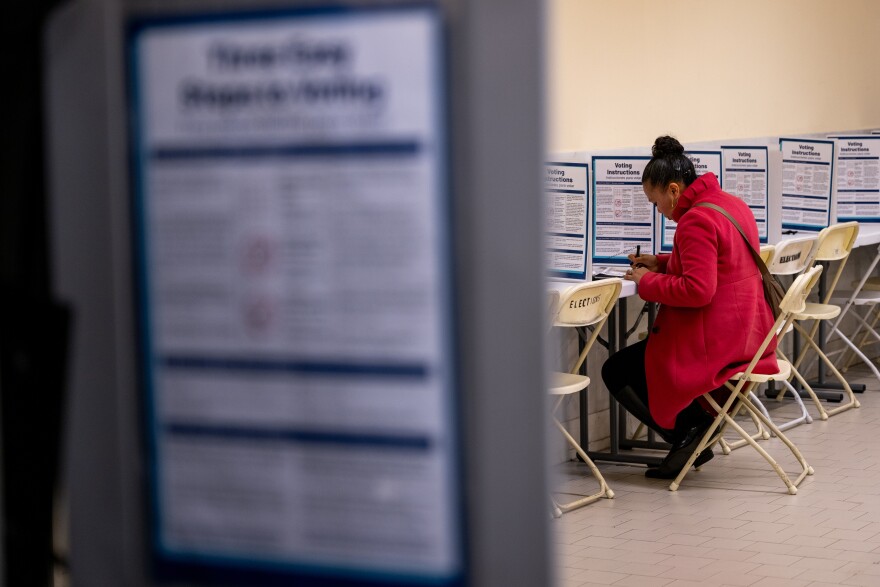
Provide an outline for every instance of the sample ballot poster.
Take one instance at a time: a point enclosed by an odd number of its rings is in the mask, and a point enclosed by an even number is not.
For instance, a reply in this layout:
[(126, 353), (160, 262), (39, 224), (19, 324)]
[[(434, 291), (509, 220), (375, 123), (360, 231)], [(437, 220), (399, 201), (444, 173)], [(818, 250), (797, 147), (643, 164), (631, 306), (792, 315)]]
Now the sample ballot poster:
[[(691, 160), (694, 165), (696, 176), (697, 177), (710, 172), (715, 174), (720, 184), (723, 178), (722, 165), (722, 155), (721, 151), (686, 151), (685, 155)], [(664, 216), (658, 214), (659, 224), (659, 251), (668, 253), (672, 250), (677, 222), (666, 219)]]
[(142, 358), (149, 433), (153, 566), (160, 581), (219, 576), (246, 585), (464, 585), (462, 501), (452, 358), (448, 199), (445, 171), (443, 48), (441, 17), (436, 8), (316, 9), (132, 21), (128, 30), (133, 129), (135, 213), (139, 236)]
[(783, 166), (782, 201), (782, 231), (819, 231), (831, 224), (831, 212), (833, 188), (834, 141), (788, 138), (780, 138)]
[(867, 136), (836, 136), (838, 149), (837, 160), (837, 221), (880, 222), (880, 136), (875, 135)]
[(544, 166), (545, 218), (546, 228), (545, 232), (546, 264), (550, 277), (585, 280), (587, 271), (587, 207), (589, 187), (588, 174), (588, 164), (584, 162), (547, 162)]
[(593, 170), (594, 186), (592, 212), (592, 260), (594, 273), (616, 275), (620, 268), (630, 266), (628, 254), (635, 253), (638, 245), (643, 253), (653, 253), (655, 211), (645, 195), (641, 183), (642, 173), (650, 158), (642, 156), (595, 156), (593, 160)]
[(768, 150), (767, 146), (722, 146), (724, 172), (722, 184), (724, 191), (739, 197), (749, 206), (755, 217), (758, 226), (760, 242), (764, 243), (768, 242), (769, 169)]

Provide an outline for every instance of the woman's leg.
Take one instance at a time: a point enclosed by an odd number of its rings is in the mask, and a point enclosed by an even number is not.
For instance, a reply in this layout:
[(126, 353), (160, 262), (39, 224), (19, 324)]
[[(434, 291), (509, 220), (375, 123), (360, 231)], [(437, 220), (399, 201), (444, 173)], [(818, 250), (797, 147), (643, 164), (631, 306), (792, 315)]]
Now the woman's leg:
[(602, 377), (607, 389), (622, 406), (637, 419), (656, 432), (667, 442), (672, 443), (675, 437), (673, 431), (660, 427), (654, 420), (650, 413), (648, 405), (648, 397), (645, 367), (645, 351), (648, 340), (644, 340), (622, 349), (608, 358), (602, 366)]

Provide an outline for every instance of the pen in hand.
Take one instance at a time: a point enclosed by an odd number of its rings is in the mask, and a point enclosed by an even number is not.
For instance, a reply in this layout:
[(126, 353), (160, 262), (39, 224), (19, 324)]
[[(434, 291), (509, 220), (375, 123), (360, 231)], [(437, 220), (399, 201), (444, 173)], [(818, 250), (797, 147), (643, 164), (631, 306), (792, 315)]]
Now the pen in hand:
[[(640, 251), (641, 245), (637, 245), (635, 255), (634, 254), (634, 259), (638, 258), (640, 255)], [(634, 263), (630, 265), (634, 268), (644, 267), (646, 266), (640, 263)]]

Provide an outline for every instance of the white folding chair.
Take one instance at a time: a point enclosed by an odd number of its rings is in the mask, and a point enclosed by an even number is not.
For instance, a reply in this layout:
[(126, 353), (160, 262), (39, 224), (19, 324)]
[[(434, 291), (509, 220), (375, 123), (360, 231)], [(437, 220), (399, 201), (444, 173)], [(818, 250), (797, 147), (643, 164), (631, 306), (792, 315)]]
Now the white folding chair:
[[(880, 246), (872, 262), (860, 279), (853, 282), (853, 290), (848, 292), (840, 291), (835, 293), (831, 298), (831, 302), (843, 306), (841, 312), (837, 318), (826, 336), (826, 344), (835, 332), (851, 343), (842, 350), (841, 371), (845, 372), (855, 358), (859, 359), (871, 369), (877, 379), (880, 380), (880, 372), (863, 350), (869, 345), (880, 343), (880, 334), (877, 330), (877, 324), (880, 319), (880, 277), (872, 277), (872, 273), (880, 261)], [(849, 336), (843, 336), (839, 329), (843, 318), (848, 315), (852, 317), (857, 321), (857, 329)], [(858, 308), (865, 308), (867, 312), (863, 315), (858, 312)], [(854, 342), (863, 331), (863, 336), (859, 342)]]
[(589, 376), (578, 374), (581, 368), (618, 298), (622, 287), (622, 280), (618, 278), (611, 278), (576, 285), (559, 292), (559, 299), (552, 322), (554, 327), (569, 328), (591, 327), (592, 331), (586, 339), (581, 353), (569, 372), (552, 372), (548, 392), (557, 397), (551, 415), (554, 424), (588, 467), (599, 484), (599, 489), (596, 493), (576, 499), (567, 503), (559, 503), (553, 500), (553, 514), (557, 517), (564, 513), (588, 504), (601, 498), (613, 498), (614, 494), (596, 466), (581, 446), (566, 429), (557, 417), (557, 412), (567, 396), (585, 389), (590, 383)]
[[(857, 329), (850, 338), (863, 353), (870, 358), (867, 348), (880, 343), (877, 336), (880, 325), (880, 303), (873, 305), (869, 310), (864, 318), (864, 322)], [(846, 348), (845, 353), (841, 361), (842, 365), (839, 370), (844, 374), (860, 357), (850, 349)], [(863, 285), (863, 291), (876, 293), (880, 292), (880, 277), (875, 278), (871, 278)], [(861, 340), (856, 341), (854, 340), (861, 334)], [(864, 325), (864, 332), (862, 335), (862, 327)], [(855, 287), (858, 282), (852, 283)]]
[[(811, 265), (818, 238), (817, 234), (809, 236), (787, 239), (776, 244), (773, 257), (768, 265), (768, 269), (774, 276), (796, 276), (801, 274), (805, 269)], [(777, 401), (782, 401), (787, 387), (801, 410), (801, 416), (778, 426), (783, 431), (805, 422), (811, 424), (812, 418), (807, 411), (798, 391), (792, 386), (790, 378), (780, 382), (783, 386), (776, 398)], [(826, 420), (828, 416), (818, 397), (799, 372), (792, 366), (792, 377), (797, 379), (816, 406), (821, 419)], [(792, 363), (785, 354), (781, 345), (783, 337), (794, 328), (790, 326), (786, 332), (777, 333), (777, 356), (787, 362)]]
[[(823, 261), (839, 261), (837, 269), (821, 303), (807, 303), (804, 310), (795, 314), (794, 328), (803, 335), (805, 344), (792, 366), (797, 370), (802, 370), (803, 361), (809, 350), (813, 350), (817, 358), (825, 364), (841, 385), (848, 398), (846, 403), (831, 410), (821, 409), (819, 414), (823, 419), (849, 409), (861, 407), (849, 384), (815, 339), (821, 321), (832, 320), (840, 315), (841, 307), (830, 303), (836, 287), (858, 234), (859, 226), (857, 222), (845, 222), (826, 227), (819, 233), (811, 260), (813, 264)], [(834, 325), (831, 330), (850, 348), (854, 348), (853, 343)], [(800, 321), (813, 320), (812, 328), (808, 331), (801, 326)]]
[[(817, 239), (815, 235), (784, 240), (774, 245), (762, 245), (761, 256), (771, 274), (778, 275), (799, 275), (811, 261), (811, 253)], [(776, 424), (779, 429), (784, 431), (800, 424), (812, 422), (812, 418), (806, 409), (800, 395), (787, 378), (779, 382), (783, 387), (775, 399), (781, 402), (785, 394), (786, 388), (791, 392), (800, 410), (800, 416), (780, 424)], [(731, 443), (723, 438), (719, 442), (724, 455), (749, 443), (743, 439)], [(770, 413), (753, 390), (749, 395), (750, 400), (768, 419), (772, 420)], [(757, 421), (758, 432), (751, 435), (753, 440), (766, 439), (770, 436)], [(779, 332), (777, 336), (777, 357), (789, 361), (780, 348), (785, 332)], [(806, 386), (814, 399), (822, 415), (823, 409), (813, 390)], [(793, 374), (801, 381), (800, 375), (793, 370)]]
[(764, 263), (768, 266), (773, 257), (775, 250), (775, 245), (771, 244), (765, 244), (761, 246), (759, 252), (760, 257)]
[[(735, 375), (725, 385), (730, 392), (723, 405), (719, 404), (710, 392), (702, 396), (716, 412), (716, 417), (678, 475), (669, 486), (670, 490), (676, 491), (700, 452), (718, 442), (728, 426), (734, 430), (766, 460), (784, 483), (791, 494), (796, 494), (798, 485), (805, 477), (814, 473), (798, 449), (771, 420), (767, 418), (749, 399), (749, 392), (756, 386), (769, 381), (780, 381), (788, 378), (790, 371), (789, 362), (778, 360), (779, 371), (770, 375), (754, 373), (755, 366), (777, 332), (784, 332), (794, 319), (795, 314), (804, 310), (806, 297), (819, 278), (822, 268), (816, 267), (796, 278), (780, 304), (781, 313), (745, 370)], [(776, 436), (792, 453), (801, 467), (801, 471), (793, 482), (771, 455), (733, 419), (740, 409), (746, 409)]]

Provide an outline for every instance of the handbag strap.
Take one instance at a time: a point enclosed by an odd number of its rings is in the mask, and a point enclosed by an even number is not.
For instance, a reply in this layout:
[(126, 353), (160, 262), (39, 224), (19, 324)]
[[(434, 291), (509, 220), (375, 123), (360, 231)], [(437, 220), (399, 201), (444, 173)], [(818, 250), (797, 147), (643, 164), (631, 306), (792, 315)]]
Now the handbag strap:
[(730, 220), (730, 221), (742, 236), (757, 265), (763, 276), (766, 276), (770, 274), (768, 269), (757, 251), (752, 247), (740, 225), (735, 218), (730, 215), (724, 208), (715, 204), (706, 202), (702, 202), (700, 203), (694, 204), (694, 207), (706, 207), (716, 210)]

